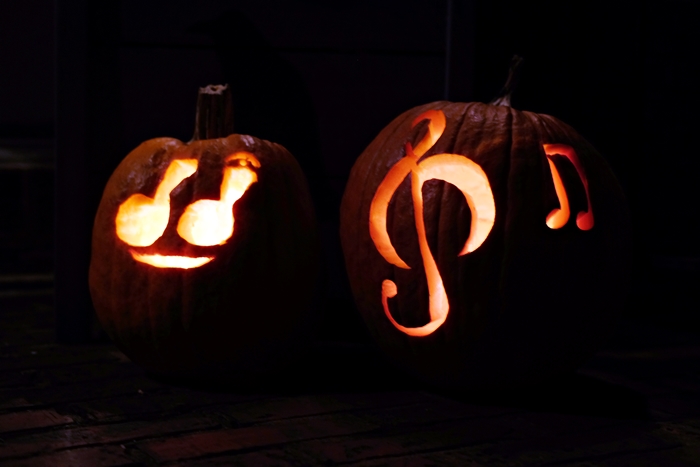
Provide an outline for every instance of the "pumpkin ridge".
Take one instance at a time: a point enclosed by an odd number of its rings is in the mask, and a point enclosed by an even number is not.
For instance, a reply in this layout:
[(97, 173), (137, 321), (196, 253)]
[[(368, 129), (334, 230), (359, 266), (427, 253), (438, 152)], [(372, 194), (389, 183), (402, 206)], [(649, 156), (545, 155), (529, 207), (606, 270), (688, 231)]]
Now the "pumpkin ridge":
[[(377, 142), (377, 149), (369, 152), (366, 151), (362, 154), (368, 154), (368, 162), (358, 159), (357, 163), (353, 166), (348, 180), (354, 180), (353, 171), (361, 171), (360, 167), (373, 167), (374, 169), (372, 173), (365, 177), (359, 178), (363, 181), (360, 185), (362, 195), (359, 197), (360, 201), (357, 205), (357, 212), (351, 216), (354, 223), (354, 219), (363, 217), (364, 212), (369, 213), (369, 206), (372, 198), (366, 195), (369, 190), (377, 190), (376, 186), (370, 187), (375, 178), (375, 173), (384, 170), (382, 167), (375, 168), (378, 165), (387, 146), (392, 144), (394, 137), (398, 132), (403, 130), (406, 121), (411, 121), (412, 117), (412, 111), (406, 111), (392, 122), (396, 126), (387, 128), (389, 131), (387, 136), (380, 140), (383, 131), (371, 142), (368, 148), (372, 148), (375, 141)], [(355, 247), (355, 254), (351, 256), (355, 262), (361, 261), (368, 256), (374, 254), (371, 250), (373, 246), (366, 245), (366, 249), (362, 249), (363, 244), (353, 237), (352, 242)], [(392, 279), (395, 279), (392, 270)], [(346, 185), (346, 192), (348, 192)]]
[[(450, 152), (454, 152), (457, 142), (465, 121), (467, 117), (467, 112), (470, 106), (469, 104), (460, 106), (464, 108), (462, 108), (461, 115), (459, 120), (455, 126), (457, 130), (454, 132), (454, 136), (447, 147), (450, 148)], [(469, 155), (463, 155), (469, 158)]]
[[(443, 108), (443, 110), (450, 107), (462, 107), (459, 121), (456, 123), (454, 132), (447, 146), (449, 153), (455, 153), (456, 146), (462, 127), (467, 116), (467, 105), (452, 104), (448, 103)], [(439, 184), (440, 193), (437, 220), (437, 236), (440, 237), (440, 226), (443, 225), (443, 215), (444, 213), (443, 206), (449, 202), (449, 190), (446, 189), (447, 182), (443, 182)], [(433, 240), (437, 246), (437, 250), (434, 255), (437, 266), (443, 278), (448, 276), (440, 270), (440, 264), (441, 252), (440, 247), (442, 243), (438, 238)], [(452, 301), (450, 308), (452, 310), (456, 308), (457, 302), (456, 297)], [(463, 154), (465, 157), (469, 158), (469, 155)], [(451, 316), (454, 320), (454, 315)], [(450, 315), (447, 316), (449, 320)], [(470, 222), (474, 220), (470, 219)]]
[[(502, 246), (500, 249), (499, 273), (498, 271), (499, 283), (498, 288), (499, 296), (503, 296), (507, 276), (506, 272), (508, 265), (508, 259), (510, 255), (510, 250), (509, 245), (511, 242), (509, 237), (510, 229), (510, 225), (511, 199), (517, 199), (518, 193), (513, 194), (512, 180), (515, 176), (512, 169), (513, 149), (513, 128), (514, 112), (520, 112), (507, 105), (508, 112), (508, 122), (506, 134), (508, 135), (508, 156), (506, 160), (505, 176), (506, 192), (507, 193), (505, 206), (501, 207), (503, 225), (501, 228), (503, 232), (502, 237)], [(504, 311), (505, 302), (501, 301), (499, 309), (501, 313), (496, 319), (500, 319)]]
[[(469, 141), (469, 135), (476, 134), (483, 135), (486, 122), (485, 118), (481, 119), (479, 128), (475, 129), (465, 127), (467, 121), (472, 112), (484, 106), (484, 103), (474, 102), (467, 103), (454, 103), (461, 107), (461, 116), (458, 127), (452, 147), (454, 152), (454, 148), (461, 147), (470, 147)], [(465, 306), (465, 290), (460, 290), (451, 300), (451, 308), (456, 308), (451, 311), (458, 311), (470, 315), (461, 319), (464, 321), (470, 321), (474, 313), (473, 307), (469, 306)], [(458, 286), (467, 282), (464, 279), (465, 270), (458, 262), (452, 280)], [(449, 329), (444, 329), (442, 333), (444, 341), (451, 339), (458, 333), (454, 331), (447, 335)], [(475, 162), (473, 158), (474, 154), (461, 154)], [(474, 153), (479, 143), (471, 145), (472, 149)], [(459, 139), (463, 135), (467, 135), (464, 140)], [(469, 236), (469, 227), (468, 225), (466, 235)], [(474, 221), (470, 214), (470, 224)], [(456, 315), (452, 313), (452, 319), (454, 320)], [(461, 149), (461, 153), (468, 152)]]

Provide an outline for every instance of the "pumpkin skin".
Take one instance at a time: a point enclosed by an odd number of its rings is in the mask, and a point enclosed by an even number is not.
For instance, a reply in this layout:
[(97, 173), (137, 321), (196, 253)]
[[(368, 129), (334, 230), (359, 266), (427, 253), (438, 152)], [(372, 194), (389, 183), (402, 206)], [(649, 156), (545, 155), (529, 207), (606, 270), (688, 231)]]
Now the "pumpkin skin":
[[(167, 376), (181, 377), (202, 376), (225, 379), (232, 376), (231, 371), (258, 372), (278, 366), (312, 333), (315, 318), (312, 303), (318, 265), (318, 248), (316, 224), (307, 184), (299, 166), (291, 154), (282, 146), (252, 137), (233, 134), (228, 137), (193, 141), (187, 144), (173, 138), (158, 138), (144, 142), (130, 153), (116, 169), (107, 183), (94, 223), (89, 282), (94, 308), (105, 331), (127, 356), (151, 372)], [(233, 205), (231, 214), (235, 219), (232, 235), (222, 244), (199, 246), (187, 242), (179, 235), (176, 227), (188, 205), (202, 199), (219, 199), (226, 159), (240, 152), (254, 155), (260, 167), (249, 166), (258, 177)], [(152, 197), (174, 159), (197, 160), (197, 170), (178, 184), (170, 193), (170, 210), (167, 229), (151, 246), (129, 246), (116, 234), (115, 221), (122, 203), (137, 193)], [(207, 264), (188, 269), (155, 267), (136, 260), (131, 253), (213, 258)]]
[[(625, 301), (630, 255), (630, 219), (624, 196), (614, 175), (599, 153), (571, 127), (553, 117), (514, 109), (508, 106), (473, 103), (434, 102), (409, 110), (390, 123), (361, 154), (352, 169), (342, 202), (340, 233), (348, 275), (356, 304), (373, 338), (392, 362), (433, 386), (485, 390), (533, 384), (576, 368), (601, 346), (612, 333)], [(414, 216), (410, 175), (395, 190), (387, 209), (386, 230), (395, 250), (411, 269), (395, 267), (380, 254), (369, 232), (370, 210), (375, 194), (391, 168), (407, 155), (406, 142), (415, 147), (427, 132), (426, 124), (413, 121), (429, 110), (444, 112), (446, 119), (445, 131), (419, 161), (444, 153), (462, 155), (479, 165), (488, 179), (495, 206), (493, 225), (483, 243), (471, 253), (458, 256), (470, 233), (471, 212), (463, 194), (452, 185), (435, 179), (422, 184), (423, 218), (426, 239), (449, 298), (449, 314), (435, 331), (423, 336), (408, 335), (388, 320), (382, 304), (382, 285), (388, 278), (396, 284), (397, 295), (387, 301), (392, 318), (402, 326), (417, 328), (429, 322), (429, 293)], [(544, 144), (567, 145), (574, 149), (585, 172), (596, 224), (589, 231), (576, 227), (575, 212), (587, 210), (584, 188), (571, 165), (563, 157), (553, 156), (572, 204), (571, 217), (564, 227), (553, 230), (544, 220), (559, 204)]]

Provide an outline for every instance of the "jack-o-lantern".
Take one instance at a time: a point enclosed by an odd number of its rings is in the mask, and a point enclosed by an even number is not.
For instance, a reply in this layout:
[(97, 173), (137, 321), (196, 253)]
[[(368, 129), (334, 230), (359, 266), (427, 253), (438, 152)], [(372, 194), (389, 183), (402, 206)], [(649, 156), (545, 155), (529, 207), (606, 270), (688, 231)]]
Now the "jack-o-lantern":
[(95, 310), (106, 332), (130, 358), (154, 373), (179, 376), (198, 375), (229, 377), (232, 370), (258, 371), (284, 360), (308, 336), (314, 321), (311, 303), (318, 265), (318, 248), (315, 218), (306, 181), (295, 159), (283, 146), (244, 135), (230, 134), (230, 94), (226, 86), (211, 86), (200, 89), (195, 137), (189, 144), (170, 138), (157, 138), (142, 143), (121, 162), (108, 181), (95, 219), (89, 280)]
[(341, 206), (341, 237), (350, 284), (359, 310), (375, 340), (390, 359), (418, 377), (438, 386), (480, 389), (532, 383), (578, 366), (608, 338), (623, 306), (629, 257), (629, 216), (622, 190), (606, 162), (573, 128), (552, 117), (510, 108), (511, 78), (502, 97), (491, 104), (435, 102), (409, 110), (390, 123), (363, 152), (352, 169)]

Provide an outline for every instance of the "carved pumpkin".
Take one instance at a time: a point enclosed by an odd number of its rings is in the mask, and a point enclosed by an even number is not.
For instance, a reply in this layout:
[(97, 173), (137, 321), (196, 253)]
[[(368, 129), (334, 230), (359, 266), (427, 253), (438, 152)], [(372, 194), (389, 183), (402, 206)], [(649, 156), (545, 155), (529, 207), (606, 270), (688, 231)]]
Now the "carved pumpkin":
[(375, 340), (390, 359), (418, 377), (438, 386), (480, 389), (532, 383), (578, 366), (609, 337), (624, 301), (629, 253), (629, 216), (622, 190), (606, 162), (573, 128), (551, 116), (516, 110), (509, 106), (511, 87), (508, 83), (504, 97), (492, 104), (435, 102), (409, 110), (390, 123), (361, 154), (352, 169), (341, 206), (341, 237), (347, 270), (357, 306)]
[(227, 126), (228, 89), (215, 85), (201, 90), (198, 106), (198, 129), (192, 142), (186, 143), (170, 138), (157, 138), (142, 143), (121, 162), (107, 183), (94, 223), (90, 279), (90, 290), (97, 315), (108, 334), (131, 359), (157, 374), (225, 376), (230, 369), (254, 370), (277, 364), (307, 336), (314, 321), (310, 304), (316, 277), (318, 256), (315, 220), (306, 181), (295, 159), (283, 146), (248, 136), (233, 134), (216, 138)]

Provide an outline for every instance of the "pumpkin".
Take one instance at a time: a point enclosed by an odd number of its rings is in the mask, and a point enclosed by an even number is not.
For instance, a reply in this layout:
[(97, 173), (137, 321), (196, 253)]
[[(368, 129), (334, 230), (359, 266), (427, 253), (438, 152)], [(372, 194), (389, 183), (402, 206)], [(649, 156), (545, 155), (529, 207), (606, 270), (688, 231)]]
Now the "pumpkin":
[(157, 138), (142, 143), (119, 164), (107, 183), (94, 222), (89, 282), (94, 308), (105, 331), (126, 355), (153, 373), (169, 376), (229, 377), (232, 371), (261, 371), (278, 366), (312, 331), (315, 316), (311, 305), (318, 264), (318, 245), (315, 219), (307, 183), (294, 157), (283, 146), (246, 135), (230, 134), (230, 92), (227, 86), (212, 86), (200, 89), (195, 136), (188, 144), (172, 138)]
[(630, 254), (630, 220), (624, 195), (608, 164), (594, 148), (570, 126), (551, 116), (513, 109), (509, 99), (517, 75), (515, 66), (501, 97), (491, 104), (434, 102), (408, 110), (385, 127), (358, 158), (351, 171), (342, 200), (340, 233), (348, 275), (356, 305), (375, 341), (391, 361), (429, 384), (451, 388), (487, 389), (534, 384), (576, 368), (608, 339), (624, 304)]

